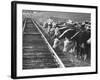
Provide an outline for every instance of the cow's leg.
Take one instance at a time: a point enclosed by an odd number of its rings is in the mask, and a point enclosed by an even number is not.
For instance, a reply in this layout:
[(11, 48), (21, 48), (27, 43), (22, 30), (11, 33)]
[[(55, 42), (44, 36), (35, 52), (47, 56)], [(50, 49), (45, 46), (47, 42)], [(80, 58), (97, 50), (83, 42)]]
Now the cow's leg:
[(64, 42), (64, 45), (63, 52), (66, 52), (67, 50), (67, 46), (69, 42), (70, 41), (66, 38)]
[(76, 46), (77, 48), (77, 42), (74, 42), (74, 46), (73, 50), (74, 48), (74, 54), (76, 58), (77, 56), (77, 51)]
[(91, 55), (90, 52), (91, 54), (91, 45), (90, 44), (86, 44), (85, 51), (87, 55), (87, 59), (90, 60), (91, 56), (90, 58)]
[(82, 43), (81, 47), (82, 49), (81, 53), (82, 55), (81, 56), (84, 61), (86, 60), (87, 56), (86, 50), (85, 47), (86, 47), (85, 43)]
[(46, 28), (46, 22), (43, 23), (43, 28)]
[(74, 52), (75, 55), (76, 51), (75, 53), (76, 49), (75, 51), (76, 46), (76, 42), (73, 41), (72, 44), (72, 54)]
[(60, 39), (56, 38), (54, 39), (53, 48), (56, 48), (58, 46), (59, 40)]
[(81, 48), (79, 43), (77, 43), (77, 48), (76, 46), (77, 54), (77, 58), (80, 59), (81, 58), (80, 54), (81, 56)]
[(66, 51), (72, 53), (75, 57), (77, 57), (76, 54), (76, 44), (73, 40), (73, 42), (70, 42), (68, 45), (68, 49), (67, 47), (68, 51)]
[(59, 28), (57, 26), (54, 31), (54, 35), (58, 35), (59, 33)]
[(82, 60), (86, 61), (85, 60), (87, 59), (87, 55), (85, 49), (86, 48), (82, 48), (81, 55)]
[(48, 25), (47, 33), (49, 34), (50, 32), (50, 26)]
[(84, 54), (83, 58), (84, 62), (87, 58), (87, 54)]
[(75, 47), (75, 53), (74, 51), (75, 54), (76, 59), (78, 55), (77, 54), (78, 50), (77, 52), (77, 42), (75, 42), (75, 44), (74, 49)]
[(80, 52), (79, 57), (82, 61), (82, 58), (84, 60), (85, 55), (84, 57), (85, 53), (84, 43), (83, 42), (80, 46)]
[(50, 35), (51, 39), (54, 39), (54, 32), (55, 28), (51, 28), (50, 31)]
[(85, 52), (84, 56), (84, 60), (85, 62), (88, 58), (89, 60), (89, 55), (90, 51), (89, 53), (90, 49), (90, 45), (89, 47), (90, 44), (86, 44), (88, 43), (86, 41), (84, 51)]

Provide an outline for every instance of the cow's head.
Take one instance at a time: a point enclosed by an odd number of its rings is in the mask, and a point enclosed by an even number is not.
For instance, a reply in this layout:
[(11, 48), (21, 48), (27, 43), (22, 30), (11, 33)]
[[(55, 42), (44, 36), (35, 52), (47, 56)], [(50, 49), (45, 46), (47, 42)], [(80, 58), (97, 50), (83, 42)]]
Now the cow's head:
[(59, 29), (60, 28), (56, 27), (54, 33), (55, 36), (58, 36), (60, 34)]
[(87, 40), (87, 44), (91, 44), (91, 38)]
[(46, 22), (43, 23), (43, 28), (47, 28), (48, 27), (48, 23)]

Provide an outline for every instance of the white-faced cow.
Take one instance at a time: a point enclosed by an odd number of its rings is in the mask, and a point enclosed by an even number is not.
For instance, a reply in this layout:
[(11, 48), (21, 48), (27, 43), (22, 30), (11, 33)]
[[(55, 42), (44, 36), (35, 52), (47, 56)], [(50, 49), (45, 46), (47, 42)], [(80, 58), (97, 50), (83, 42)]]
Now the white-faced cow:
[[(76, 30), (75, 29), (70, 29), (70, 28), (69, 29), (67, 28), (67, 29), (65, 28), (66, 30), (64, 32), (63, 31), (65, 29), (61, 30), (62, 31), (61, 33), (63, 34), (56, 36), (56, 38), (54, 40), (53, 48), (56, 48), (59, 45), (60, 40), (64, 39), (64, 48), (63, 48), (63, 52), (68, 52), (71, 48), (73, 45), (72, 44), (75, 44), (73, 43), (72, 39), (71, 39), (74, 35), (76, 33)], [(70, 46), (68, 44), (70, 44)], [(62, 32), (63, 32), (63, 33)]]

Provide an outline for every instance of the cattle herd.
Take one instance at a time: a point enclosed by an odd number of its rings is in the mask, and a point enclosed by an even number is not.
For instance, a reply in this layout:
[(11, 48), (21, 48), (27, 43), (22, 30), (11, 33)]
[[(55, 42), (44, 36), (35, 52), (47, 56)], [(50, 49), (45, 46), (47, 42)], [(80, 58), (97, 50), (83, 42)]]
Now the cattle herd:
[(91, 23), (90, 21), (78, 22), (74, 22), (71, 20), (69, 20), (65, 22), (55, 22), (52, 18), (51, 20), (50, 18), (46, 20), (43, 24), (43, 28), (46, 29), (48, 35), (49, 35), (53, 42), (52, 47), (55, 49), (60, 46), (61, 43), (63, 43), (63, 47), (62, 51), (66, 54), (70, 52), (71, 53), (75, 53), (75, 57), (78, 59), (84, 60), (84, 61), (88, 59), (90, 59), (91, 51), (90, 53), (91, 49)]

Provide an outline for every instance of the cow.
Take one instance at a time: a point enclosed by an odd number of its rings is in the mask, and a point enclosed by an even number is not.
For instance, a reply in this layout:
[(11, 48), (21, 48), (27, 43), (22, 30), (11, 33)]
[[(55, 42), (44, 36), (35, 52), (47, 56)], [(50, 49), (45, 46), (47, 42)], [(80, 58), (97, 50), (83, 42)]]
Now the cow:
[(64, 32), (65, 30), (70, 29), (74, 29), (78, 30), (78, 28), (74, 26), (77, 26), (73, 24), (72, 24), (64, 26), (63, 26), (56, 24), (56, 26), (52, 31), (54, 30), (54, 34), (53, 38), (56, 38), (54, 37), (58, 36)]
[(69, 29), (71, 28), (67, 29), (60, 35), (56, 36), (56, 38), (54, 40), (53, 48), (56, 48), (58, 45), (60, 41), (60, 40), (64, 39), (64, 45), (63, 52), (67, 52), (72, 48), (70, 47), (69, 49), (68, 45), (69, 43), (72, 47), (74, 43), (72, 42), (75, 41), (70, 38), (76, 33), (76, 30), (74, 29)]
[(43, 28), (47, 28), (48, 27), (48, 23), (45, 21), (43, 24)]
[(49, 18), (47, 21), (48, 25), (47, 32), (49, 35), (50, 30), (52, 27), (53, 20)]
[(78, 56), (79, 54), (79, 57), (83, 58), (85, 61), (89, 52), (87, 51), (89, 51), (90, 37), (90, 31), (84, 30), (80, 30), (82, 31), (78, 31), (80, 32), (72, 38), (77, 42), (77, 48), (76, 46), (77, 54)]
[(47, 32), (49, 35), (50, 30), (52, 27), (53, 20), (49, 18), (48, 20), (43, 23), (43, 28), (47, 28)]
[(54, 40), (53, 47), (54, 48), (56, 48), (59, 44), (60, 40), (64, 39), (64, 45), (63, 52), (67, 52), (66, 53), (70, 51), (74, 46), (76, 51), (77, 49), (77, 57), (79, 54), (80, 57), (84, 57), (84, 60), (86, 60), (87, 55), (89, 52), (90, 51), (86, 49), (89, 49), (89, 45), (88, 44), (86, 44), (90, 42), (89, 38), (90, 40), (90, 31), (89, 31), (82, 27), (81, 29), (78, 29), (74, 27), (72, 28), (64, 28), (64, 27), (61, 29), (58, 28), (58, 31), (55, 31), (55, 35), (56, 35)]

